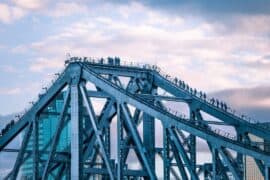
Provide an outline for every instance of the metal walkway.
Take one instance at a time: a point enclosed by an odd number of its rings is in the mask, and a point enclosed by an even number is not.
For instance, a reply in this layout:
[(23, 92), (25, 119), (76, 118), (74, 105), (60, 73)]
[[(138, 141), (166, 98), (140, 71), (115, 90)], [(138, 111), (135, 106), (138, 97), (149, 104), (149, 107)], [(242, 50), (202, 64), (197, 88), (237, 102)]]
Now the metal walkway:
[[(86, 179), (98, 177), (105, 179), (155, 179), (159, 178), (166, 179), (230, 179), (231, 175), (235, 179), (243, 179), (244, 167), (243, 156), (253, 157), (264, 178), (269, 180), (270, 153), (267, 147), (270, 140), (270, 131), (243, 115), (238, 115), (224, 102), (209, 97), (204, 93), (188, 86), (185, 82), (177, 78), (172, 78), (164, 73), (156, 66), (148, 65), (126, 64), (120, 63), (120, 58), (94, 59), (73, 57), (66, 61), (66, 68), (46, 91), (18, 121), (10, 123), (1, 133), (0, 142), (0, 151), (7, 152), (6, 146), (17, 136), (23, 132), (24, 136), (14, 167), (5, 179), (17, 179), (19, 170), (27, 160), (32, 159), (32, 171), (31, 178), (42, 179), (61, 177), (65, 179)], [(50, 104), (55, 101), (61, 93), (64, 97), (61, 112), (49, 114), (58, 118), (56, 129), (48, 143), (41, 150), (39, 136), (40, 119), (42, 114), (48, 114), (47, 110)], [(200, 153), (197, 149), (198, 138), (204, 141), (212, 157), (212, 163), (197, 164), (197, 157)], [(61, 140), (61, 131), (68, 123), (71, 127), (70, 137), (67, 141), (69, 145), (60, 152), (57, 147)], [(202, 113), (206, 113), (219, 120), (214, 123), (230, 127), (235, 131), (235, 135), (214, 128), (211, 121), (204, 119)], [(183, 103), (189, 108), (189, 115), (183, 115), (183, 113), (171, 110), (164, 102)], [(129, 167), (128, 156), (132, 150), (136, 155), (140, 168), (135, 170)], [(99, 115), (94, 104), (94, 99), (101, 99), (105, 102)], [(159, 156), (163, 162), (163, 169), (162, 176), (157, 175), (157, 160)], [(255, 136), (264, 142), (257, 143), (250, 136)], [(157, 133), (162, 133), (163, 140), (155, 139)], [(156, 129), (157, 121), (161, 122), (162, 129)], [(162, 141), (162, 147), (157, 147), (157, 141)], [(117, 152), (116, 158), (112, 160), (113, 152)], [(116, 134), (111, 132), (111, 128), (116, 128)], [(142, 132), (138, 129), (142, 126)], [(113, 144), (117, 144), (115, 150)], [(117, 142), (112, 142), (113, 138)]]

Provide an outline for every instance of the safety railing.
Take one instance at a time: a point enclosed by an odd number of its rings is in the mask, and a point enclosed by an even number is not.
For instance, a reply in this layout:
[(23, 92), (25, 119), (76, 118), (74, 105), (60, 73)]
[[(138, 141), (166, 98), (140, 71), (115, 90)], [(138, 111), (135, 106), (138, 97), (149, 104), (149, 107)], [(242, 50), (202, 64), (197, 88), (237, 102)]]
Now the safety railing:
[(206, 93), (198, 90), (189, 86), (188, 84), (181, 80), (177, 78), (173, 78), (169, 75), (160, 70), (159, 69), (159, 74), (165, 79), (171, 83), (176, 87), (181, 89), (183, 91), (189, 95), (198, 99), (203, 103), (206, 103), (211, 107), (221, 111), (224, 113), (227, 113), (233, 116), (246, 122), (254, 124), (261, 127), (265, 129), (268, 129), (268, 127), (260, 124), (259, 121), (257, 121), (246, 115), (241, 114), (227, 105), (227, 103), (212, 97), (207, 97)]
[(118, 57), (99, 58), (95, 57), (71, 57), (70, 59), (66, 60), (66, 64), (74, 62), (86, 62), (92, 64), (108, 65), (112, 66), (131, 67), (136, 68), (147, 69), (156, 72), (165, 79), (171, 83), (176, 87), (180, 89), (184, 92), (191, 96), (196, 98), (202, 102), (219, 111), (222, 111), (223, 113), (227, 113), (231, 116), (239, 119), (246, 122), (251, 123), (261, 128), (265, 129), (269, 129), (269, 127), (264, 125), (263, 125), (256, 120), (246, 115), (238, 113), (236, 110), (228, 106), (227, 103), (216, 98), (210, 97), (208, 97), (206, 93), (198, 90), (196, 88), (192, 88), (189, 84), (182, 80), (177, 78), (178, 77), (172, 77), (168, 74), (161, 70), (161, 68), (156, 65), (152, 65), (143, 63), (135, 63), (131, 61), (120, 61), (120, 58)]
[(219, 129), (215, 129), (211, 127), (206, 128), (205, 125), (204, 125), (200, 123), (194, 123), (194, 121), (190, 121), (190, 120), (186, 118), (186, 119), (180, 117), (174, 116), (176, 115), (170, 112), (165, 109), (161, 108), (160, 107), (146, 101), (142, 98), (139, 96), (137, 96), (128, 92), (125, 90), (101, 76), (91, 71), (92, 70), (88, 67), (86, 67), (92, 74), (98, 78), (103, 81), (108, 83), (111, 86), (115, 88), (119, 91), (125, 93), (125, 95), (129, 96), (129, 97), (140, 101), (140, 103), (144, 104), (160, 112), (173, 119), (176, 119), (181, 121), (181, 122), (186, 124), (194, 128), (198, 129), (207, 133), (215, 136), (219, 136), (236, 144), (241, 145), (254, 150), (257, 151), (262, 151), (266, 153), (269, 153), (256, 144), (247, 143), (242, 141), (239, 141), (237, 137), (230, 134), (231, 133), (225, 132)]
[(42, 97), (46, 94), (48, 89), (55, 83), (56, 79), (60, 78), (62, 77), (65, 70), (66, 69), (62, 69), (60, 72), (55, 74), (55, 78), (46, 86), (45, 86), (42, 88), (43, 92), (39, 93), (38, 97), (34, 100), (28, 103), (30, 104), (25, 108), (23, 112), (20, 113), (15, 115), (15, 118), (10, 121), (0, 132), (0, 137), (6, 134), (15, 124), (19, 122), (24, 115), (29, 112), (32, 108), (39, 100)]

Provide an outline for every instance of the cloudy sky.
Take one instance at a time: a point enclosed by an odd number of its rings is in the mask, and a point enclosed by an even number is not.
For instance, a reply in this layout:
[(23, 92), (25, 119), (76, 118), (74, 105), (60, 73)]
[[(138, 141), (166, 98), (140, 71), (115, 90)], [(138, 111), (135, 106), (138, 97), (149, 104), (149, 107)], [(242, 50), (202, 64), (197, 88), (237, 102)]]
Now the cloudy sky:
[[(53, 77), (53, 74), (64, 67), (64, 61), (67, 53), (76, 56), (92, 56), (97, 57), (118, 56), (127, 61), (131, 61), (156, 64), (171, 75), (180, 77), (192, 86), (207, 92), (225, 92), (230, 96), (234, 91), (233, 102), (237, 102), (240, 94), (243, 101), (239, 107), (250, 103), (259, 108), (269, 107), (270, 101), (270, 73), (270, 0), (260, 0), (255, 2), (251, 0), (227, 0), (222, 2), (213, 0), (195, 1), (168, 1), (156, 0), (134, 1), (114, 0), (110, 1), (96, 0), (79, 0), (75, 2), (61, 0), (57, 1), (51, 0), (1, 0), (0, 5), (0, 99), (0, 114), (4, 115), (23, 110), (28, 104)], [(264, 93), (257, 99), (256, 95), (262, 88)], [(249, 91), (252, 95), (244, 95)]]
[[(270, 0), (226, 0), (222, 1), (210, 0), (187, 1), (177, 0), (147, 0), (141, 1), (119, 0), (78, 0), (74, 1), (62, 0), (0, 0), (0, 120), (0, 127), (4, 126), (11, 116), (1, 116), (21, 111), (28, 106), (28, 102), (36, 98), (41, 89), (53, 78), (55, 73), (64, 68), (64, 61), (68, 52), (73, 56), (86, 56), (97, 57), (118, 56), (127, 61), (155, 64), (171, 75), (176, 76), (186, 81), (192, 86), (207, 92), (228, 102), (236, 109), (262, 121), (269, 121), (270, 101)], [(6, 169), (0, 166), (0, 171), (8, 172), (6, 165), (11, 161), (5, 158), (0, 160)]]

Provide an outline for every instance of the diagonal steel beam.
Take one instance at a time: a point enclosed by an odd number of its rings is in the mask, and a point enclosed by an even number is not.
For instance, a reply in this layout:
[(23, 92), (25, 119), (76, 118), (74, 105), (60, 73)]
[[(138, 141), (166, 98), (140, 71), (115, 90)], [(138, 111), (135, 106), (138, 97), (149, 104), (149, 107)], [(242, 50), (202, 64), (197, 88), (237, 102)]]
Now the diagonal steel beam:
[[(180, 176), (178, 175), (174, 168), (171, 168), (170, 170), (172, 174), (176, 180), (181, 180)], [(162, 152), (158, 151), (160, 152), (157, 152), (157, 154), (163, 161), (163, 157)]]
[[(84, 144), (87, 144), (85, 148), (84, 149), (84, 162), (89, 158), (89, 162), (95, 162), (95, 160), (98, 154), (98, 149), (99, 148), (95, 147), (96, 140), (96, 136), (94, 136), (94, 131), (91, 127), (90, 131), (90, 135), (85, 139)], [(112, 118), (115, 114), (115, 106), (114, 108), (115, 101), (111, 99), (106, 102), (106, 104), (103, 108), (101, 115), (99, 118), (98, 126), (103, 130), (101, 131), (103, 131), (107, 124)], [(91, 163), (89, 168), (93, 167), (94, 163)], [(90, 175), (91, 174), (86, 174), (86, 177), (89, 177)], [(90, 156), (90, 158), (88, 157)]]
[(24, 136), (21, 148), (16, 160), (15, 164), (12, 171), (11, 180), (16, 180), (17, 178), (18, 172), (22, 163), (26, 149), (32, 132), (33, 128), (33, 124), (31, 123), (29, 124)]
[[(42, 152), (46, 151), (46, 150), (49, 146), (51, 143), (53, 139), (51, 138), (46, 144), (41, 151)], [(32, 154), (31, 153), (27, 153), (25, 157), (23, 158), (22, 163), (22, 164), (30, 158)], [(67, 123), (67, 120), (66, 120), (63, 127), (66, 127)]]
[(67, 108), (69, 103), (70, 97), (70, 88), (67, 92), (66, 96), (64, 100), (63, 110), (62, 111), (59, 117), (58, 124), (56, 130), (55, 135), (53, 139), (52, 145), (50, 153), (48, 157), (47, 164), (46, 162), (45, 168), (43, 172), (42, 179), (43, 180), (47, 179), (48, 174), (48, 170), (51, 162), (55, 154), (56, 148), (61, 134), (64, 123), (65, 118), (64, 117), (67, 110)]
[[(229, 180), (229, 178), (226, 172), (227, 172), (227, 171), (222, 162), (219, 156), (216, 156), (212, 158), (215, 159), (215, 162), (214, 162), (216, 166), (218, 173), (220, 173), (220, 174), (224, 180)], [(212, 154), (215, 153), (216, 150), (215, 149), (207, 140), (207, 144)]]
[(177, 86), (157, 72), (153, 71), (154, 77), (154, 84), (159, 87), (163, 89), (177, 97), (182, 97), (191, 98), (194, 103), (202, 110), (207, 113), (227, 123), (236, 125), (237, 126), (241, 126), (245, 127), (246, 131), (250, 132), (250, 133), (262, 138), (264, 138), (270, 140), (270, 135), (269, 130), (263, 128), (258, 126), (257, 125), (244, 120), (241, 118), (220, 108), (218, 108), (207, 102), (203, 99), (193, 95), (187, 91)]
[(137, 130), (136, 126), (132, 120), (131, 116), (126, 104), (121, 104), (121, 108), (125, 117), (125, 119), (124, 119), (129, 131), (131, 134), (133, 138), (134, 142), (137, 147), (141, 157), (144, 163), (144, 165), (149, 175), (151, 180), (157, 179), (157, 178), (154, 171), (152, 170), (154, 170), (151, 166), (149, 162), (149, 157), (147, 156), (145, 148), (144, 148), (139, 134)]
[(195, 180), (199, 180), (198, 176), (192, 166), (191, 162), (186, 153), (185, 150), (177, 136), (177, 134), (175, 130), (176, 129), (170, 128), (168, 128), (168, 133), (169, 131), (171, 141), (172, 141), (181, 155), (181, 157), (182, 157), (185, 164), (189, 172), (192, 179)]
[[(133, 120), (136, 125), (136, 128), (140, 123), (141, 122), (139, 118), (141, 110), (140, 112), (140, 110), (136, 108), (134, 115)], [(124, 138), (123, 143), (126, 146), (128, 146), (133, 142), (132, 137), (130, 134), (126, 134), (128, 135)], [(130, 149), (129, 148), (125, 148), (124, 150), (123, 148), (123, 161), (126, 162), (128, 155)], [(124, 116), (123, 118), (125, 118)], [(136, 151), (137, 153), (137, 150)]]
[(90, 101), (87, 96), (85, 87), (81, 84), (80, 85), (80, 90), (82, 94), (83, 99), (88, 112), (89, 117), (91, 122), (92, 127), (94, 130), (98, 144), (99, 144), (101, 153), (105, 163), (111, 180), (115, 179), (114, 178), (114, 176), (111, 165), (110, 164), (109, 158), (105, 150), (104, 144), (102, 140), (102, 136), (101, 131), (102, 130), (98, 129), (98, 126), (96, 122), (96, 119), (92, 105)]
[(188, 180), (188, 177), (185, 170), (184, 165), (182, 161), (180, 155), (179, 157), (179, 153), (178, 151), (180, 150), (178, 150), (176, 145), (175, 144), (171, 139), (170, 142), (174, 155), (177, 165), (178, 168), (180, 173), (183, 180)]
[[(106, 123), (110, 117), (111, 118), (115, 113), (115, 111), (114, 107), (115, 101), (111, 100), (109, 100), (105, 106), (102, 112), (103, 112), (102, 116), (100, 116), (100, 118), (98, 122), (98, 127), (103, 130), (106, 125)], [(87, 146), (84, 150), (84, 161), (89, 157), (90, 153), (93, 149), (93, 145), (94, 145), (96, 141), (96, 137), (94, 135), (95, 131), (91, 128), (88, 133), (88, 137), (85, 142), (87, 144), (88, 144)]]
[[(85, 158), (89, 157), (89, 156), (92, 151), (92, 154), (89, 159), (91, 163), (92, 162), (93, 162), (97, 155), (97, 148), (94, 148), (94, 147), (96, 140), (95, 136), (92, 136), (91, 134), (91, 139), (88, 144), (87, 149), (84, 154)], [(103, 130), (106, 124), (104, 123), (106, 122), (108, 118), (107, 113), (108, 115), (110, 110), (112, 115), (113, 114), (115, 113), (115, 109), (110, 109), (113, 108), (114, 101), (109, 101), (109, 106), (105, 109), (104, 110), (104, 114), (101, 118), (99, 122), (99, 127)], [(135, 122), (135, 123), (139, 124), (140, 122), (139, 115), (140, 117), (140, 110), (136, 109), (134, 115), (133, 119)], [(132, 138), (129, 133), (127, 136), (127, 137), (124, 138), (123, 145), (130, 145), (132, 142)], [(129, 148), (125, 148), (121, 151), (123, 151), (123, 155), (122, 153), (123, 158), (123, 162), (127, 162), (126, 161), (128, 154)], [(135, 149), (135, 153), (138, 155), (138, 151), (139, 150)], [(94, 133), (92, 128), (90, 132)], [(141, 162), (142, 162), (140, 157), (138, 156), (140, 161)]]
[(64, 163), (59, 171), (57, 176), (55, 177), (63, 177), (65, 169), (66, 169), (66, 165)]
[[(131, 89), (130, 88), (131, 83), (133, 80), (133, 78), (130, 79), (128, 84), (126, 88), (127, 89), (125, 89), (123, 84), (119, 78), (118, 76), (113, 76), (113, 80), (117, 86), (118, 86), (123, 89), (132, 93), (136, 93)], [(128, 133), (127, 135), (122, 142), (123, 142), (123, 146), (129, 146), (132, 142), (132, 138), (130, 134)], [(136, 125), (140, 124), (139, 118), (141, 110), (140, 112), (140, 110), (136, 108), (135, 111), (134, 117), (134, 121)], [(123, 162), (125, 163), (127, 159), (128, 155), (130, 149), (129, 148), (125, 148), (124, 147), (122, 156), (123, 158)], [(141, 156), (140, 158), (139, 153), (137, 149), (135, 149), (135, 152), (138, 157), (139, 160), (143, 165), (142, 161)], [(125, 122), (123, 125), (124, 129), (127, 129)], [(125, 118), (125, 116), (122, 117)]]
[(0, 151), (8, 145), (8, 143), (14, 139), (28, 124), (31, 118), (32, 114), (36, 114), (43, 109), (46, 105), (50, 103), (53, 98), (58, 94), (67, 83), (67, 82), (69, 79), (70, 78), (67, 73), (67, 69), (64, 74), (58, 79), (55, 82), (39, 100), (27, 113), (23, 115), (17, 123), (6, 133), (1, 137), (0, 138)]
[(208, 140), (212, 143), (214, 143), (218, 146), (224, 146), (231, 149), (254, 157), (258, 159), (265, 160), (263, 161), (269, 162), (269, 155), (262, 150), (255, 148), (249, 146), (241, 142), (235, 141), (237, 140), (227, 138), (220, 135), (212, 131), (207, 130), (203, 127), (189, 123), (189, 122), (180, 118), (177, 118), (171, 114), (161, 109), (155, 107), (145, 101), (145, 100), (138, 98), (127, 92), (125, 92), (111, 83), (107, 81), (102, 77), (100, 77), (89, 71), (84, 71), (83, 76), (87, 79), (93, 82), (99, 86), (107, 92), (113, 96), (118, 98), (120, 103), (127, 102), (131, 104), (136, 107), (139, 107), (144, 110), (144, 111), (154, 115), (159, 119), (160, 119), (164, 122), (182, 129), (195, 135)]
[(218, 150), (223, 159), (230, 170), (232, 172), (233, 176), (236, 180), (241, 180), (241, 178), (242, 180), (241, 175), (239, 175), (239, 170), (236, 169), (236, 165), (233, 161), (232, 158), (228, 157), (229, 155), (224, 148), (221, 148)]
[[(220, 172), (220, 176), (221, 175), (223, 179), (228, 180), (229, 178), (227, 174), (224, 166), (219, 156), (215, 156), (215, 162), (213, 163), (217, 163), (215, 165), (217, 168), (219, 174)], [(209, 123), (204, 120), (200, 111), (195, 111), (195, 115), (199, 123), (202, 123), (205, 128), (210, 128)], [(210, 150), (210, 151), (215, 153), (216, 150), (213, 147), (209, 141), (207, 141), (207, 144)]]

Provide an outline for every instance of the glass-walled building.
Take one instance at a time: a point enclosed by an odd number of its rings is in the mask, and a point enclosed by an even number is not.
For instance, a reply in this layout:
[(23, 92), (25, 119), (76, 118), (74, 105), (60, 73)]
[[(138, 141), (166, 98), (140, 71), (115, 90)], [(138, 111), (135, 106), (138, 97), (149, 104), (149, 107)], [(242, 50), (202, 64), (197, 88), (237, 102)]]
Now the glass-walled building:
[[(46, 153), (40, 153), (41, 155), (40, 160), (44, 162), (45, 163), (48, 158), (49, 152), (51, 149), (51, 145), (50, 141), (52, 141), (53, 137), (55, 134), (60, 114), (63, 108), (64, 99), (65, 93), (61, 93), (63, 94), (57, 96), (56, 100), (51, 103), (40, 115), (39, 120), (39, 151), (41, 151), (45, 150)], [(62, 130), (56, 151), (61, 151), (61, 152), (70, 150), (69, 149), (70, 139), (70, 123), (65, 123), (65, 125), (63, 129)], [(32, 179), (33, 169), (33, 162), (32, 155), (23, 165), (21, 171), (21, 179)], [(33, 136), (31, 136), (27, 149), (28, 152), (32, 151), (33, 141)], [(55, 179), (54, 177), (50, 175), (48, 179)], [(41, 171), (44, 167), (45, 166), (40, 167)], [(52, 173), (57, 173), (57, 169), (56, 171)], [(41, 166), (41, 162), (40, 165)]]

